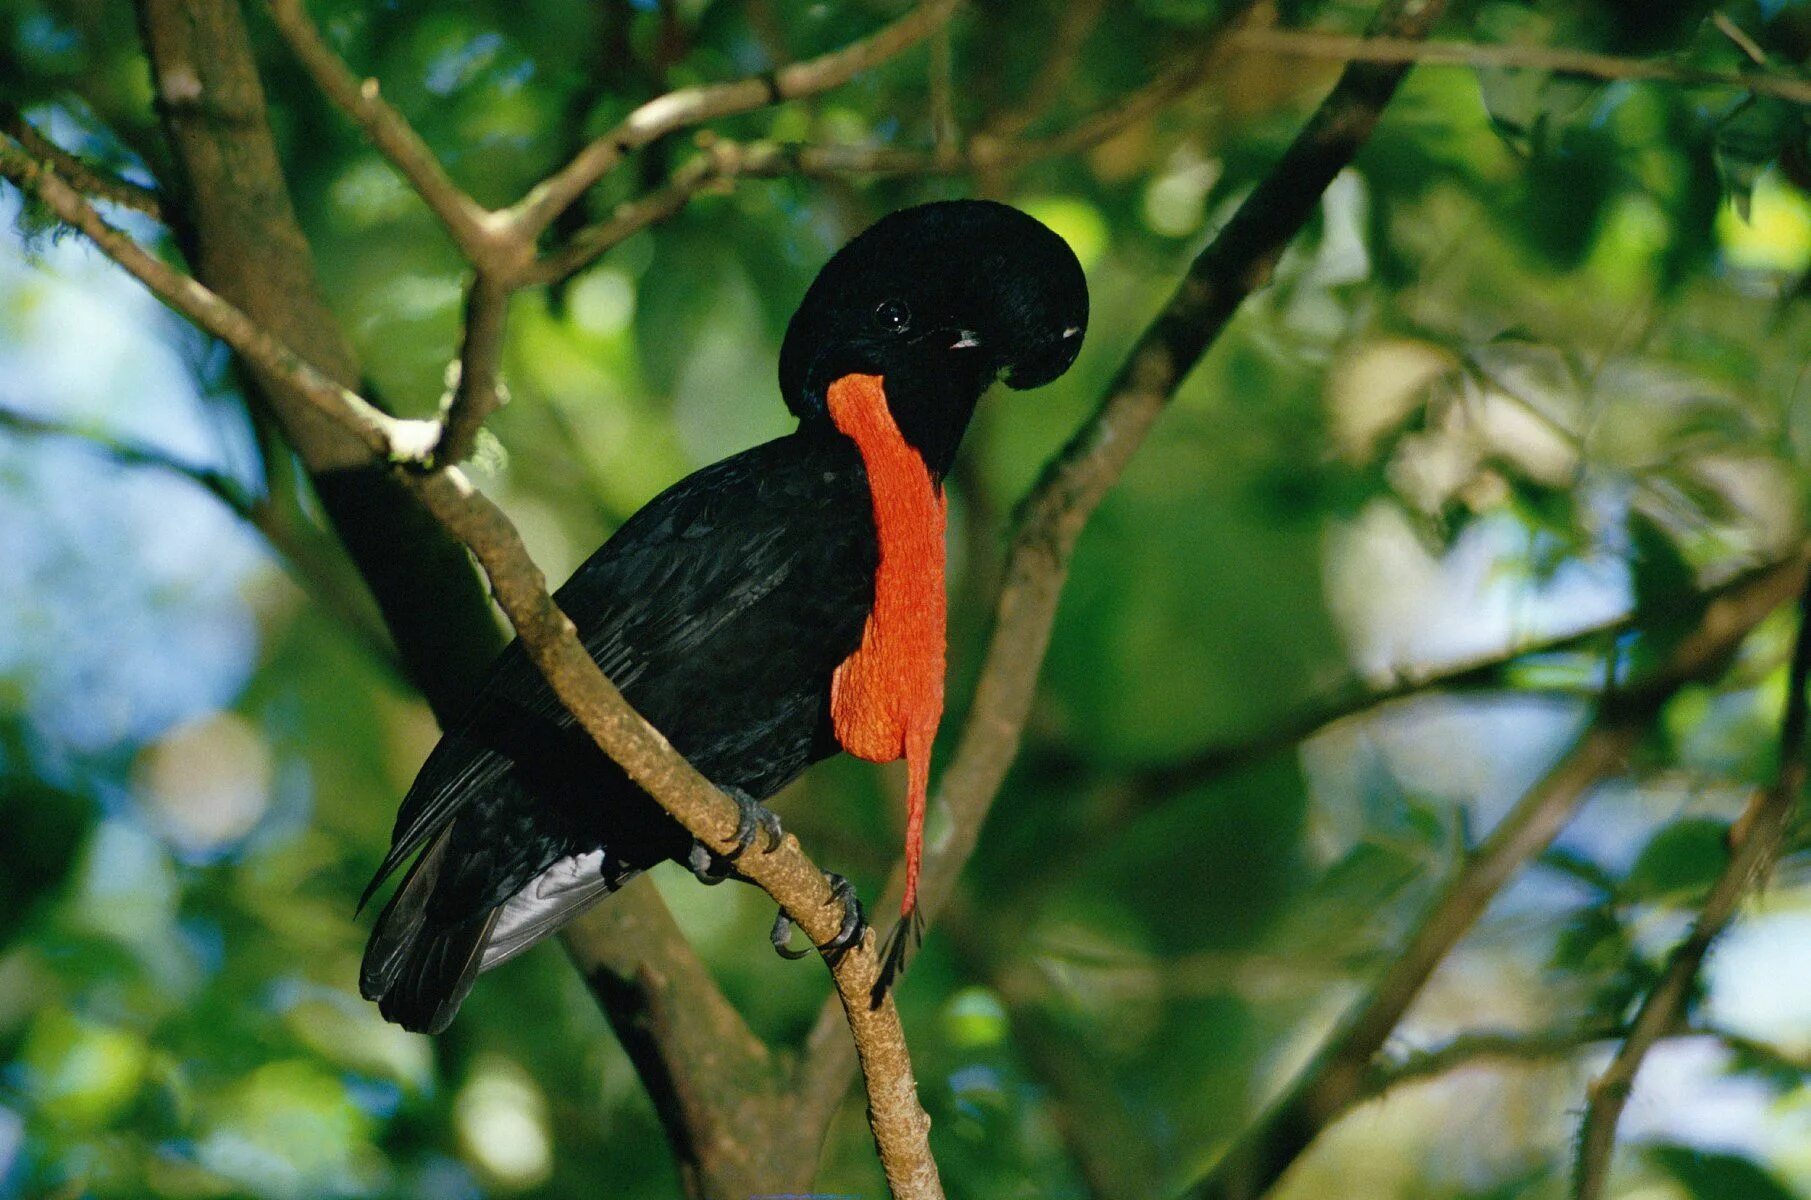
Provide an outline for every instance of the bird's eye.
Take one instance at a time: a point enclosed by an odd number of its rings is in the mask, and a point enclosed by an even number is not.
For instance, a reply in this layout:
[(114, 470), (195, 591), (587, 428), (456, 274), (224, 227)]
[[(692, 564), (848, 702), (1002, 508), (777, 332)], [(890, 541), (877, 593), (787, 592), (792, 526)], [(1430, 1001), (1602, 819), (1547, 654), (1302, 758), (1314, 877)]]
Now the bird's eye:
[(910, 328), (911, 320), (910, 308), (903, 300), (890, 299), (881, 302), (874, 311), (874, 319), (877, 326), (887, 332), (896, 334), (905, 332)]

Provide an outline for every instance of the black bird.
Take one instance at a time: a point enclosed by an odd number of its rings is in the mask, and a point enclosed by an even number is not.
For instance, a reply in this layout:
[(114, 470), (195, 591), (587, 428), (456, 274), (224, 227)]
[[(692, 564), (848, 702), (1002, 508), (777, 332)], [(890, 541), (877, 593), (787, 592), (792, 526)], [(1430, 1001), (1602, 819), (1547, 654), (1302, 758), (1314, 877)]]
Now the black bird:
[[(684, 478), (631, 517), (554, 595), (593, 657), (636, 709), (742, 808), (737, 855), (762, 831), (777, 846), (778, 824), (759, 804), (817, 761), (845, 749), (873, 761), (909, 760), (908, 889), (888, 959), (896, 970), (914, 908), (930, 745), (941, 713), (945, 647), (943, 481), (979, 396), (1001, 373), (1013, 388), (1035, 388), (1064, 373), (1080, 349), (1089, 309), (1084, 274), (1067, 244), (1034, 218), (996, 202), (950, 201), (910, 208), (881, 219), (832, 258), (808, 290), (788, 329), (779, 360), (780, 389), (798, 429)], [(451, 1022), (477, 974), (518, 954), (642, 871), (673, 858), (712, 882), (734, 868), (696, 843), (578, 729), (517, 642), (500, 654), (471, 710), (437, 744), (402, 803), (390, 850), (365, 896), (412, 856), (417, 856), (379, 918), (362, 963), (361, 990), (392, 1022), (435, 1033)], [(835, 881), (850, 913), (829, 954), (860, 936), (860, 909), (846, 883)], [(776, 921), (775, 944), (783, 949), (787, 927)]]

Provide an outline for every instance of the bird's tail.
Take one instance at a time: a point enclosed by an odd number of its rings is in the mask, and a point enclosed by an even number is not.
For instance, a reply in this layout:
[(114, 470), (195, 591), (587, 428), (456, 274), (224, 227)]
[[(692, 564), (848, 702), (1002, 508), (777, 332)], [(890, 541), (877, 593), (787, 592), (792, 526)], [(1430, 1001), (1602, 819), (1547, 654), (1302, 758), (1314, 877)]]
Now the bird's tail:
[(378, 918), (361, 966), (360, 989), (365, 998), (378, 1003), (383, 1017), (414, 1032), (439, 1033), (451, 1023), (479, 973), (516, 957), (640, 872), (609, 860), (601, 850), (557, 860), (502, 904), (458, 921), (435, 920), (430, 908), (451, 831), (442, 832), (417, 859)]
[(381, 913), (365, 953), (360, 974), (361, 995), (378, 1003), (383, 1017), (414, 1032), (439, 1033), (451, 1023), (481, 967), (483, 951), (498, 917), (495, 909), (449, 927), (428, 920), (427, 911), (448, 843), (445, 831), (417, 859)]

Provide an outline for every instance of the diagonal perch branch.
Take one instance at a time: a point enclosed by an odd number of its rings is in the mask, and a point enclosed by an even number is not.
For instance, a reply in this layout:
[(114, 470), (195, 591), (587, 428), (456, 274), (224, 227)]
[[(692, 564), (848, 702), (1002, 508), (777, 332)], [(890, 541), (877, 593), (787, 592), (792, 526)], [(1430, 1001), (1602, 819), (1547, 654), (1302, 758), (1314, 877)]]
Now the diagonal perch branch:
[[(628, 705), (578, 641), (572, 624), (551, 600), (542, 577), (506, 516), (455, 469), (402, 475), (410, 491), (477, 557), (504, 611), (557, 696), (597, 744), (694, 836), (722, 854), (731, 851), (737, 810)], [(266, 372), (284, 378), (322, 413), (386, 459), (410, 460), (421, 422), (397, 421), (322, 374), (220, 297), (169, 267), (102, 220), (85, 199), (52, 171), (11, 152), (0, 157), (0, 173), (32, 192), (163, 300)], [(839, 958), (831, 970), (868, 1084), (870, 1124), (890, 1187), (897, 1200), (941, 1200), (941, 1186), (928, 1144), (929, 1120), (921, 1107), (897, 1010), (890, 997), (877, 1008), (868, 1002), (880, 968), (871, 931), (861, 944)], [(739, 868), (770, 894), (817, 945), (836, 936), (842, 913), (821, 872), (790, 835), (773, 853), (744, 856)]]

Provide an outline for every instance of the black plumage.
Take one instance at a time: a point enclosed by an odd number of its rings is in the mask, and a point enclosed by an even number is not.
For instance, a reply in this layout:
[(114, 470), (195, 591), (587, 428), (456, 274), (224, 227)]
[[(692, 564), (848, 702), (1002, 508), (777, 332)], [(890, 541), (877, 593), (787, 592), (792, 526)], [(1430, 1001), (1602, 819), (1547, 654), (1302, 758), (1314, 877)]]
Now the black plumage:
[[(782, 359), (782, 392), (801, 421), (798, 431), (705, 468), (674, 485), (634, 515), (554, 594), (588, 650), (629, 701), (713, 783), (758, 802), (840, 747), (830, 719), (830, 680), (860, 643), (873, 600), (878, 553), (873, 502), (861, 454), (824, 416), (823, 388), (850, 370), (881, 375), (900, 431), (940, 478), (982, 389), (1004, 369), (1010, 383), (1044, 383), (1072, 361), (1086, 317), (1086, 292), (1072, 254), (1054, 234), (1016, 210), (982, 202), (949, 202), (896, 213), (850, 244), (826, 267), (794, 318)], [(361, 990), (391, 1021), (434, 1032), (449, 1023), (479, 971), (512, 957), (636, 874), (668, 858), (686, 861), (692, 839), (579, 730), (517, 642), (495, 662), (475, 704), (434, 749), (400, 807), (394, 841), (366, 896), (413, 856), (418, 856), (377, 921), (361, 973)]]

